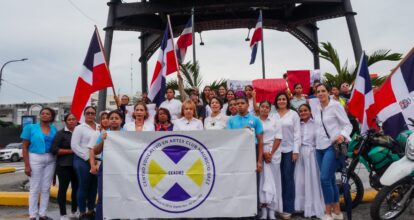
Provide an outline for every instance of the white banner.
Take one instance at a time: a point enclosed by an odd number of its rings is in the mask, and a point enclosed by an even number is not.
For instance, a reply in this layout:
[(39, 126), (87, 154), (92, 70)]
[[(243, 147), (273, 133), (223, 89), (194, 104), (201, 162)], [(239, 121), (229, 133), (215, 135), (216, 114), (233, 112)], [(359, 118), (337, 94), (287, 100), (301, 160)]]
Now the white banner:
[(103, 216), (108, 219), (117, 218), (127, 219), (146, 218), (181, 218), (238, 217), (255, 216), (257, 212), (255, 145), (253, 133), (248, 128), (238, 130), (202, 131), (176, 132), (110, 132), (104, 145), (103, 180)]

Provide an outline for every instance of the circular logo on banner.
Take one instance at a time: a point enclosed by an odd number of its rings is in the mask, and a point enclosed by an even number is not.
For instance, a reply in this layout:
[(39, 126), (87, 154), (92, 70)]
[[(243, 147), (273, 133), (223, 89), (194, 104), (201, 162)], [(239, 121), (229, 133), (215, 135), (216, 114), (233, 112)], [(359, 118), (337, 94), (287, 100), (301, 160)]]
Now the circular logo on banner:
[(138, 182), (140, 189), (147, 200), (155, 207), (166, 212), (175, 213), (180, 213), (187, 212), (197, 207), (203, 203), (209, 195), (214, 185), (215, 177), (215, 169), (214, 162), (210, 153), (206, 147), (198, 141), (193, 138), (182, 135), (169, 135), (157, 139), (148, 145), (143, 152), (138, 162)]

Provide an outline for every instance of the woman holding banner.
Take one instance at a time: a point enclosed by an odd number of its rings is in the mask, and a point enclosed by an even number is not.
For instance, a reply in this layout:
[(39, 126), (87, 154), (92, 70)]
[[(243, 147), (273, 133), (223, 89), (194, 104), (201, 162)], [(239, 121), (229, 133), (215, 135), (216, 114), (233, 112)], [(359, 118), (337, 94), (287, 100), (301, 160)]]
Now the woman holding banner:
[(103, 185), (103, 154), (101, 157), (101, 163), (99, 167), (94, 166), (95, 162), (95, 155), (102, 154), (103, 150), (104, 140), (106, 139), (107, 135), (110, 131), (118, 131), (122, 130), (121, 125), (123, 121), (123, 114), (118, 110), (113, 110), (108, 114), (110, 125), (109, 130), (101, 133), (98, 138), (95, 145), (90, 149), (90, 155), (91, 173), (97, 174), (98, 178), (98, 199), (95, 220), (103, 220), (102, 199), (103, 193), (102, 189)]
[(30, 220), (35, 220), (39, 214), (39, 220), (44, 220), (48, 219), (47, 214), (47, 210), (49, 199), (50, 186), (51, 186), (55, 169), (55, 162), (56, 160), (54, 156), (51, 152), (52, 147), (52, 143), (57, 131), (54, 125), (52, 124), (55, 119), (56, 114), (54, 110), (48, 107), (40, 109), (40, 122), (36, 124), (29, 124), (24, 127), (21, 135), (23, 155), (25, 169), (25, 173), (30, 179), (29, 206), (29, 214)]
[(187, 100), (183, 103), (181, 113), (181, 118), (174, 121), (174, 126), (173, 130), (176, 131), (182, 131), (199, 130), (203, 130), (203, 125), (201, 121), (202, 120), (197, 119), (196, 106), (194, 102), (190, 100)]
[[(85, 218), (92, 218), (95, 214), (95, 205), (97, 190), (97, 178), (95, 174), (90, 173), (91, 168), (89, 162), (89, 148), (88, 146), (90, 141), (94, 136), (98, 129), (98, 126), (95, 122), (96, 111), (95, 107), (87, 106), (84, 111), (85, 122), (75, 128), (72, 137), (71, 144), (74, 155), (73, 164), (79, 183), (77, 194), (78, 205), (80, 213), (80, 219)], [(88, 212), (86, 212), (86, 208), (88, 208)]]
[(335, 172), (338, 167), (339, 161), (336, 151), (334, 148), (334, 144), (340, 144), (347, 140), (351, 140), (349, 136), (352, 130), (352, 126), (344, 109), (339, 102), (330, 100), (328, 86), (321, 84), (316, 87), (316, 93), (320, 103), (316, 108), (313, 114), (315, 118), (317, 135), (316, 142), (316, 157), (319, 165), (320, 173), (320, 178), (325, 206), (325, 216), (321, 219), (325, 220), (338, 219), (343, 219), (343, 215), (340, 209), (339, 200), (339, 192), (335, 178)]
[(217, 98), (218, 97), (213, 97), (210, 102), (211, 115), (205, 119), (204, 124), (204, 128), (207, 130), (224, 129), (227, 125), (228, 117), (224, 114), (221, 111), (223, 105), (221, 99)]
[(294, 211), (295, 195), (295, 189), (294, 176), (295, 162), (298, 158), (299, 154), (299, 148), (301, 144), (300, 135), (300, 119), (296, 111), (290, 109), (290, 105), (288, 95), (282, 92), (278, 94), (275, 98), (275, 106), (277, 111), (275, 116), (277, 123), (281, 123), (283, 135), (283, 139), (280, 146), (282, 154), (281, 163), (282, 184), (283, 212), (280, 216), (284, 219), (290, 219), (291, 215)]
[(132, 122), (126, 123), (123, 128), (127, 131), (138, 131), (136, 132), (145, 131), (154, 131), (155, 129), (154, 124), (147, 118), (149, 118), (149, 114), (148, 109), (145, 103), (143, 102), (139, 102), (135, 104), (134, 109), (133, 116), (134, 121)]
[(283, 212), (282, 188), (281, 181), (280, 163), (281, 161), (281, 152), (279, 146), (282, 139), (282, 132), (281, 124), (276, 122), (274, 118), (269, 116), (269, 114), (271, 107), (271, 103), (266, 100), (260, 103), (259, 110), (259, 117), (263, 126), (263, 152), (264, 157), (263, 172), (260, 173), (260, 181), (259, 196), (261, 211), (261, 215), (260, 219), (276, 219), (275, 214), (277, 212)]

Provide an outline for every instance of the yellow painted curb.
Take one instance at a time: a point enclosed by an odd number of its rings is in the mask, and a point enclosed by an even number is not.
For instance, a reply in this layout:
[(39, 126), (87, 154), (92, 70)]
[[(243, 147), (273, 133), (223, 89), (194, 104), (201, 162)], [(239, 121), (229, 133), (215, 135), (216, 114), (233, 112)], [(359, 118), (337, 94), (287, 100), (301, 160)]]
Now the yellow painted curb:
[(16, 168), (14, 167), (1, 167), (0, 170), (0, 174), (9, 173), (15, 172), (16, 170)]
[[(56, 186), (52, 186), (50, 190), (50, 197), (57, 198), (58, 191), (58, 187)], [(66, 195), (66, 200), (69, 202), (71, 202), (71, 197), (72, 189), (70, 188), (68, 188)]]
[(0, 192), (0, 205), (9, 206), (28, 206), (29, 202), (29, 192)]
[(372, 202), (374, 200), (378, 192), (375, 190), (371, 190), (369, 191), (365, 191), (364, 194), (362, 201), (363, 202), (367, 202), (365, 203)]

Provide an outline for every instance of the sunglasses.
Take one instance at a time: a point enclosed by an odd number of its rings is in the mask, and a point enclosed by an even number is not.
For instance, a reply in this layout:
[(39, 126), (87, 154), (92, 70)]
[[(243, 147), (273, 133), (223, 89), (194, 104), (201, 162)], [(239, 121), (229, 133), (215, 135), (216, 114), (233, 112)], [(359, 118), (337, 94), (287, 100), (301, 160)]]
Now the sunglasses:
[(85, 115), (96, 115), (96, 113), (94, 112), (85, 112)]

